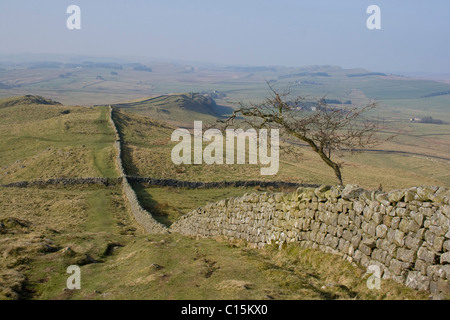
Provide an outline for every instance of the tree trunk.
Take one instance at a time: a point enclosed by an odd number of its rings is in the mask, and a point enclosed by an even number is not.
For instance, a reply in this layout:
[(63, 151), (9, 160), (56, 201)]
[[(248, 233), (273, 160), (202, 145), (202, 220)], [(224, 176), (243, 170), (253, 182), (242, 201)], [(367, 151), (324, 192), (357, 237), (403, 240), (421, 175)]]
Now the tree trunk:
[(305, 142), (309, 144), (313, 150), (314, 152), (318, 153), (321, 158), (327, 165), (333, 169), (336, 177), (338, 181), (339, 185), (343, 185), (343, 183), (341, 171), (339, 165), (331, 160), (331, 151), (329, 148), (329, 156), (324, 152), (323, 147), (318, 147), (315, 142), (311, 139), (310, 139), (303, 135), (299, 134), (293, 130), (285, 127), (292, 135)]
[(315, 150), (320, 156), (323, 161), (330, 167), (334, 170), (335, 175), (338, 181), (339, 185), (343, 185), (343, 183), (341, 171), (339, 165), (331, 160), (321, 149), (316, 150), (318, 151)]

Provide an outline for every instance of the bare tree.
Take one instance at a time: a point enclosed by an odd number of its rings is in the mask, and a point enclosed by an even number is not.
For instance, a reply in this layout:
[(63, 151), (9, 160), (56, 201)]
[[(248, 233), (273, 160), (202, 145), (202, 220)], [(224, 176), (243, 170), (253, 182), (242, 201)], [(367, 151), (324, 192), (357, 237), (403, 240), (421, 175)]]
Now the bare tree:
[(379, 143), (375, 134), (378, 130), (377, 122), (363, 117), (364, 113), (376, 107), (376, 102), (371, 102), (361, 108), (339, 108), (328, 106), (325, 98), (319, 99), (315, 105), (315, 111), (305, 111), (304, 97), (299, 97), (292, 101), (287, 100), (290, 91), (278, 92), (269, 84), (270, 92), (270, 97), (266, 98), (264, 102), (260, 104), (241, 105), (239, 109), (235, 110), (231, 116), (225, 120), (217, 120), (226, 128), (234, 125), (236, 120), (243, 116), (243, 121), (255, 128), (278, 128), (284, 137), (306, 143), (315, 152), (319, 155), (322, 161), (332, 168), (339, 184), (343, 184), (341, 169), (342, 165), (334, 157), (336, 151), (343, 150), (353, 152), (370, 147)]

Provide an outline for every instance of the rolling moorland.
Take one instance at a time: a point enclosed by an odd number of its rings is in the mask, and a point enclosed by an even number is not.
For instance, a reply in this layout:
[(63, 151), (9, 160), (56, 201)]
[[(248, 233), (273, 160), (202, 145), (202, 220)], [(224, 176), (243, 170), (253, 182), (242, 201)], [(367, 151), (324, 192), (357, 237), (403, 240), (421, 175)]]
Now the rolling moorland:
[[(344, 181), (374, 190), (382, 185), (385, 190), (422, 185), (450, 186), (449, 167), (450, 157), (448, 95), (420, 97), (449, 90), (447, 84), (432, 81), (401, 79), (390, 76), (368, 74), (329, 67), (295, 70), (259, 69), (255, 70), (241, 69), (209, 70), (172, 66), (178, 78), (162, 81), (169, 66), (152, 66), (152, 71), (74, 67), (78, 73), (60, 78), (62, 68), (6, 70), (0, 71), (0, 82), (9, 88), (0, 89), (0, 95), (7, 96), (37, 93), (47, 98), (30, 95), (0, 100), (0, 184), (54, 178), (106, 177), (111, 181), (106, 185), (46, 186), (22, 188), (2, 188), (0, 210), (1, 298), (12, 299), (296, 299), (428, 299), (428, 293), (416, 291), (387, 280), (380, 291), (366, 289), (364, 270), (333, 255), (291, 245), (281, 251), (274, 247), (258, 250), (247, 248), (244, 243), (198, 239), (176, 235), (146, 235), (133, 219), (118, 182), (115, 165), (114, 134), (108, 122), (108, 104), (113, 104), (117, 111), (116, 124), (123, 137), (123, 164), (128, 175), (157, 178), (195, 181), (268, 180), (320, 184), (335, 184), (332, 174), (308, 148), (301, 147), (301, 159), (282, 154), (279, 173), (273, 177), (259, 176), (259, 166), (247, 165), (196, 166), (174, 165), (170, 160), (170, 152), (175, 143), (170, 141), (171, 132), (179, 126), (191, 127), (194, 120), (210, 121), (228, 115), (238, 102), (257, 100), (267, 93), (267, 78), (278, 85), (291, 84), (293, 92), (308, 87), (307, 93), (359, 104), (378, 97), (380, 104), (375, 116), (383, 119), (382, 136), (397, 135), (374, 150), (351, 156), (344, 152), (339, 155), (344, 163)], [(243, 188), (190, 189), (133, 184), (142, 205), (162, 223), (169, 225), (188, 212), (209, 202), (253, 192), (289, 191), (257, 187)], [(82, 265), (82, 290), (64, 290), (67, 265)], [(443, 124), (410, 123), (409, 118), (427, 116), (442, 120)], [(190, 93), (161, 95), (174, 92), (203, 92), (211, 94), (208, 99)], [(35, 77), (49, 77), (30, 80), (35, 69)], [(95, 81), (100, 83), (89, 85), (80, 83)], [(123, 82), (134, 88), (123, 87)]]

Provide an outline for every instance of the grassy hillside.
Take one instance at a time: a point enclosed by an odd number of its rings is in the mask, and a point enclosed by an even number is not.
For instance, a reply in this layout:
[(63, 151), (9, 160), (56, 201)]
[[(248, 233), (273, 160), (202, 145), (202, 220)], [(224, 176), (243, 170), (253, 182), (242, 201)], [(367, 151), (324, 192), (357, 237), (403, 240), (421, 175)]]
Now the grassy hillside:
[[(175, 234), (145, 236), (131, 215), (120, 186), (82, 186), (15, 188), (0, 188), (0, 299), (406, 299), (427, 299), (428, 293), (413, 291), (392, 282), (383, 280), (381, 290), (374, 291), (367, 289), (365, 271), (335, 256), (291, 245), (284, 251), (269, 247), (264, 250), (248, 249), (245, 244), (185, 237)], [(68, 107), (40, 97), (20, 97), (0, 101), (0, 183), (43, 178), (95, 176), (115, 177), (113, 134), (108, 122), (108, 109), (104, 107)], [(205, 181), (259, 179), (259, 166), (174, 166), (170, 160), (172, 126), (160, 121), (120, 110), (117, 114), (118, 126), (124, 137), (124, 163), (128, 174)], [(202, 190), (189, 190), (135, 186), (144, 205), (150, 209), (161, 209), (159, 219), (168, 224), (179, 216), (204, 203), (257, 190), (253, 188)], [(386, 185), (415, 183), (430, 174), (419, 157), (409, 164), (417, 167), (413, 174), (393, 154), (391, 159), (380, 158), (373, 164), (373, 157), (352, 162), (344, 170), (350, 180), (371, 186), (385, 181)], [(301, 161), (283, 156), (279, 175), (267, 179), (321, 183), (333, 183), (333, 177), (315, 156), (305, 149)], [(68, 265), (81, 265), (82, 290), (65, 291)], [(436, 165), (436, 174), (444, 170)]]
[(108, 112), (106, 107), (87, 108), (83, 107), (69, 107), (54, 103), (50, 100), (43, 100), (39, 97), (34, 96), (0, 100), (0, 184), (25, 180), (44, 179), (58, 177), (93, 177), (97, 176), (110, 177), (116, 177), (113, 159), (115, 150), (112, 145), (114, 141), (114, 136), (108, 121)]
[[(381, 290), (369, 290), (366, 286), (367, 277), (362, 270), (338, 257), (313, 250), (302, 249), (294, 245), (281, 252), (274, 248), (263, 250), (249, 249), (242, 243), (233, 244), (213, 240), (188, 238), (177, 235), (143, 235), (136, 226), (125, 204), (118, 188), (79, 187), (61, 189), (57, 188), (1, 189), (0, 206), (0, 299), (217, 299), (426, 299), (429, 294), (411, 290), (390, 281), (382, 281)], [(74, 264), (81, 266), (81, 290), (64, 290), (68, 276), (66, 268)]]
[[(117, 113), (118, 123), (124, 138), (124, 157), (128, 174), (158, 178), (198, 181), (249, 180), (277, 180), (318, 184), (335, 184), (336, 182), (331, 169), (326, 166), (313, 151), (306, 147), (300, 147), (301, 157), (297, 157), (284, 153), (280, 155), (280, 168), (278, 174), (274, 176), (260, 176), (260, 165), (205, 165), (174, 165), (171, 159), (171, 150), (178, 142), (171, 142), (170, 138), (174, 128), (148, 118), (122, 111)], [(344, 182), (358, 184), (369, 189), (377, 189), (381, 183), (385, 190), (410, 187), (417, 185), (435, 185), (450, 186), (450, 161), (444, 159), (450, 159), (448, 139), (445, 133), (446, 126), (402, 123), (386, 123), (380, 137), (398, 134), (393, 140), (382, 144), (376, 148), (380, 152), (366, 152), (351, 156), (347, 152), (340, 153), (340, 159), (343, 163), (343, 170)], [(400, 150), (405, 153), (395, 153)]]
[[(75, 187), (57, 188), (50, 187), (25, 189), (7, 188), (1, 188), (0, 205), (0, 274), (0, 299), (38, 298), (44, 285), (56, 275), (63, 275), (67, 266), (74, 264), (85, 265), (100, 259), (108, 247), (108, 243), (115, 241), (119, 237), (134, 234), (137, 227), (127, 210), (119, 187), (104, 188), (90, 187)], [(66, 283), (60, 283), (57, 292), (61, 293)]]

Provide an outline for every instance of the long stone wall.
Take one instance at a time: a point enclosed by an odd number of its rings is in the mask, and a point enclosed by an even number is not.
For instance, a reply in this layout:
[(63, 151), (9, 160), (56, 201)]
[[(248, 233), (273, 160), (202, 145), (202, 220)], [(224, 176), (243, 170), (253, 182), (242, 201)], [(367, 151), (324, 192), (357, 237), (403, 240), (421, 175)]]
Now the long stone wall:
[(450, 296), (450, 191), (444, 188), (432, 187), (420, 187), (394, 191), (387, 193), (366, 191), (356, 186), (348, 185), (344, 187), (299, 188), (296, 192), (287, 194), (248, 194), (238, 198), (231, 198), (206, 205), (191, 212), (172, 225), (170, 230), (184, 235), (213, 237), (224, 236), (230, 239), (243, 239), (255, 247), (261, 248), (270, 243), (277, 243), (281, 248), (284, 243), (296, 242), (305, 247), (315, 248), (328, 252), (341, 255), (349, 261), (358, 263), (367, 268), (372, 265), (378, 266), (383, 279), (393, 279), (415, 289), (429, 290), (433, 293), (441, 292)]
[(152, 186), (164, 186), (180, 188), (197, 189), (202, 189), (234, 187), (253, 187), (258, 186), (263, 187), (286, 188), (311, 187), (318, 187), (321, 185), (312, 184), (308, 184), (278, 181), (266, 181), (254, 180), (232, 181), (206, 182), (194, 181), (190, 181), (171, 179), (160, 179), (148, 177), (144, 177), (128, 176), (128, 181), (132, 183), (141, 183), (146, 184)]
[(99, 185), (103, 186), (114, 185), (120, 182), (120, 179), (115, 179), (100, 177), (92, 177), (88, 178), (55, 178), (42, 180), (24, 181), (16, 182), (2, 185), (2, 187), (23, 188), (31, 187), (52, 186), (84, 185)]
[(118, 130), (114, 121), (114, 112), (113, 107), (109, 106), (110, 115), (109, 120), (112, 127), (115, 133), (116, 140), (114, 144), (116, 151), (116, 166), (122, 181), (122, 189), (128, 201), (131, 210), (134, 216), (136, 221), (142, 226), (147, 233), (168, 233), (168, 228), (154, 219), (151, 214), (142, 207), (139, 202), (136, 194), (129, 182), (122, 163), (122, 149), (121, 145), (122, 141)]

